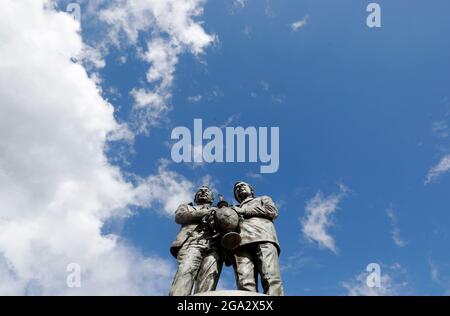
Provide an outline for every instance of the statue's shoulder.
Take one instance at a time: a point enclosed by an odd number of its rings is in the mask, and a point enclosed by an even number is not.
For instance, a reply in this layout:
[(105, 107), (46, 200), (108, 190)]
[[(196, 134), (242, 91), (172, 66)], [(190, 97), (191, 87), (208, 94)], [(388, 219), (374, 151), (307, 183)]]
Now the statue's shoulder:
[(257, 199), (258, 199), (264, 202), (266, 201), (269, 202), (273, 202), (272, 198), (270, 196), (266, 195), (263, 195), (256, 198)]
[(186, 209), (188, 210), (194, 208), (193, 203), (194, 202), (191, 202), (187, 203), (183, 203), (178, 206), (178, 209), (181, 210)]

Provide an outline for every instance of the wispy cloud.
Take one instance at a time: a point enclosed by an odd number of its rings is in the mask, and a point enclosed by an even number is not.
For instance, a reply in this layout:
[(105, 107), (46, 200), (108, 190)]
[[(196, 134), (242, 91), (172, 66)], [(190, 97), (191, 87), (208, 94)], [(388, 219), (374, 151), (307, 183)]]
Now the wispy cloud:
[(394, 242), (397, 246), (402, 247), (406, 246), (407, 243), (400, 237), (400, 230), (398, 226), (397, 219), (397, 215), (396, 217), (395, 211), (392, 205), (390, 205), (385, 211), (390, 221), (391, 227), (391, 235)]
[(338, 209), (338, 206), (341, 201), (347, 194), (349, 189), (345, 185), (341, 184), (339, 193), (328, 195), (330, 196), (324, 196), (322, 192), (318, 192), (312, 199), (307, 202), (305, 212), (305, 217), (301, 218), (300, 221), (302, 225), (302, 230), (307, 239), (313, 242), (317, 242), (319, 246), (330, 250), (337, 254), (337, 250), (334, 239), (327, 230), (334, 225), (332, 218), (333, 213)]
[(275, 12), (272, 8), (270, 2), (270, 0), (266, 0), (266, 4), (264, 12), (266, 16), (266, 17), (271, 19), (276, 17), (276, 13)]
[(436, 136), (443, 138), (447, 138), (450, 134), (449, 133), (449, 129), (446, 121), (437, 121), (432, 123), (432, 130)]
[(450, 276), (448, 272), (449, 271), (450, 264), (447, 262), (439, 262), (431, 258), (429, 258), (428, 263), (429, 263), (430, 273), (430, 277), (434, 284), (435, 284), (441, 288), (442, 288), (444, 296), (445, 295), (450, 295)]
[(307, 22), (309, 17), (307, 15), (300, 20), (295, 21), (290, 24), (291, 28), (294, 32), (298, 32), (297, 31), (305, 26), (306, 26)]
[(196, 20), (203, 14), (204, 0), (179, 1), (135, 0), (137, 1), (114, 0), (112, 1), (96, 1), (97, 5), (91, 5), (89, 10), (98, 23), (104, 26), (106, 31), (94, 45), (98, 51), (108, 52), (107, 47), (113, 45), (120, 50), (130, 47), (135, 47), (139, 57), (149, 65), (146, 75), (147, 83), (133, 89), (130, 92), (135, 101), (130, 124), (135, 133), (142, 133), (147, 134), (150, 127), (159, 124), (171, 107), (172, 91), (176, 68), (181, 54), (190, 53), (197, 57), (201, 56), (206, 48), (217, 40), (217, 36), (208, 34), (204, 29), (202, 23)]
[(246, 173), (246, 176), (254, 179), (263, 179), (263, 175), (259, 173), (251, 172), (250, 171)]
[(441, 159), (438, 164), (432, 167), (428, 172), (427, 177), (425, 181), (425, 185), (429, 184), (437, 178), (447, 172), (450, 171), (450, 154), (448, 154)]
[(236, 7), (244, 8), (246, 6), (247, 2), (247, 0), (234, 0), (233, 5)]
[(268, 91), (269, 89), (269, 84), (268, 82), (264, 80), (260, 80), (258, 84), (259, 84), (259, 85), (264, 91)]
[(246, 25), (243, 30), (243, 32), (242, 30), (243, 34), (247, 37), (250, 37), (252, 32), (252, 27), (248, 25)]
[(405, 294), (409, 291), (409, 282), (406, 280), (407, 276), (406, 271), (399, 263), (395, 263), (390, 266), (381, 265), (380, 286), (378, 287), (372, 287), (367, 284), (367, 279), (372, 272), (365, 271), (357, 275), (349, 281), (341, 282), (341, 286), (346, 289), (347, 293), (346, 294), (350, 296), (395, 296)]
[(272, 95), (271, 98), (273, 103), (279, 104), (283, 104), (284, 103), (286, 99), (285, 95)]
[(188, 102), (192, 103), (196, 103), (200, 102), (203, 98), (203, 96), (201, 95), (196, 95), (192, 96), (188, 96), (187, 98)]
[(318, 260), (306, 255), (303, 251), (301, 251), (289, 256), (280, 262), (280, 270), (285, 273), (289, 272), (290, 273), (295, 273), (306, 268), (316, 268), (321, 266)]
[(440, 270), (439, 266), (433, 261), (431, 260), (429, 260), (430, 270), (430, 275), (433, 282), (437, 283), (441, 283), (441, 279)]
[(241, 114), (234, 114), (236, 115), (232, 115), (227, 118), (227, 120), (220, 125), (220, 128), (225, 128), (229, 126), (234, 120), (239, 119), (240, 115)]

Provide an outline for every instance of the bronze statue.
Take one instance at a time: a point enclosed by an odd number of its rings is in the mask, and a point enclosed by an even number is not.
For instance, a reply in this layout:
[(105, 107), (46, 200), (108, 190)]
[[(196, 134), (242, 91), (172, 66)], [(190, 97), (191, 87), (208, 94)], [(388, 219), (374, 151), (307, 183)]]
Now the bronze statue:
[(240, 205), (234, 207), (237, 212), (243, 219), (240, 225), (240, 231), (241, 241), (239, 247), (233, 250), (233, 265), (238, 289), (248, 291), (257, 292), (257, 285), (258, 273), (260, 276), (263, 289), (265, 294), (276, 296), (284, 295), (283, 287), (279, 269), (278, 257), (280, 252), (280, 248), (273, 221), (278, 215), (278, 211), (272, 199), (268, 196), (255, 197), (254, 189), (247, 183), (243, 182), (237, 182), (234, 187), (234, 196)]
[(209, 219), (212, 213), (216, 208), (212, 205), (214, 198), (213, 193), (208, 186), (202, 186), (197, 192), (194, 199), (195, 205), (192, 203), (180, 205), (175, 214), (175, 221), (182, 226), (177, 236), (170, 249), (173, 256), (177, 258), (178, 264), (178, 268), (171, 287), (169, 296), (183, 296), (190, 295), (195, 284), (194, 293), (206, 292), (215, 290), (222, 269), (223, 261), (219, 253), (219, 246), (217, 240), (218, 236), (211, 226)]
[(245, 182), (237, 182), (234, 187), (234, 196), (240, 205), (230, 206), (220, 194), (217, 207), (213, 207), (213, 192), (206, 186), (202, 186), (197, 192), (194, 199), (195, 205), (192, 203), (180, 205), (175, 214), (175, 221), (182, 226), (171, 248), (172, 255), (176, 257), (178, 262), (178, 268), (169, 295), (190, 295), (195, 284), (194, 293), (215, 291), (223, 264), (229, 265), (233, 264), (238, 290), (257, 292), (258, 275), (260, 275), (265, 295), (283, 295), (283, 287), (280, 274), (278, 260), (280, 249), (273, 221), (278, 215), (278, 211), (272, 199), (267, 196), (255, 197), (253, 188)]

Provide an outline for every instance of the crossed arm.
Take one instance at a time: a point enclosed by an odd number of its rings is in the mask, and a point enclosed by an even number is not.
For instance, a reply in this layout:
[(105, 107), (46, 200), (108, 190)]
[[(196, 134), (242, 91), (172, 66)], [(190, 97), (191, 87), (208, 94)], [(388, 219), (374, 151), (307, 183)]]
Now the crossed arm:
[(186, 224), (200, 223), (203, 217), (206, 215), (210, 214), (212, 208), (206, 208), (199, 210), (197, 210), (190, 206), (186, 204), (181, 204), (178, 208), (175, 213), (175, 220), (177, 224), (185, 225)]
[(257, 203), (248, 204), (241, 207), (236, 207), (236, 211), (244, 216), (244, 218), (255, 217), (259, 217), (266, 218), (270, 220), (274, 220), (278, 215), (278, 210), (276, 206), (271, 198), (267, 196), (263, 196), (259, 198)]

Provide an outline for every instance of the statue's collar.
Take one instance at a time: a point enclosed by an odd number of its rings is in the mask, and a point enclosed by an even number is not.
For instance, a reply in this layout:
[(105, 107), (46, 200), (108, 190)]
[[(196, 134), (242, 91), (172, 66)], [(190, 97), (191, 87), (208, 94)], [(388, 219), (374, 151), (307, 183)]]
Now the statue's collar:
[(254, 199), (254, 197), (250, 196), (248, 197), (243, 201), (241, 202), (239, 206), (241, 206), (245, 204)]
[(207, 203), (198, 205), (196, 204), (191, 206), (195, 207), (193, 208), (197, 210), (200, 209), (207, 208), (211, 207), (211, 204)]

